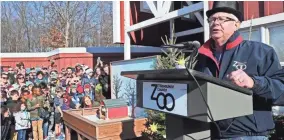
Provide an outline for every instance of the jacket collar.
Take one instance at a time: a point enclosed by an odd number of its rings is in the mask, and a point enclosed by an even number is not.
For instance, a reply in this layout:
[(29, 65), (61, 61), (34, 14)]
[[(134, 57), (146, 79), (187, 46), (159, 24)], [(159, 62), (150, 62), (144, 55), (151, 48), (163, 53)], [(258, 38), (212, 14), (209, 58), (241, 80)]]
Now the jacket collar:
[[(239, 32), (237, 30), (228, 40), (225, 44), (226, 46), (226, 50), (229, 50), (234, 48), (238, 46), (243, 40), (243, 39)], [(215, 58), (214, 57), (210, 47), (211, 43), (214, 40), (211, 38), (208, 40), (198, 49), (199, 53), (200, 53), (210, 58), (217, 64), (218, 64)]]
[[(243, 39), (239, 32), (237, 30), (228, 40), (225, 44), (226, 46), (226, 50), (229, 50), (236, 47), (237, 46), (243, 41)], [(214, 40), (211, 38), (205, 42), (199, 49), (199, 52), (202, 53), (205, 51), (210, 51), (210, 48), (211, 42)]]
[[(213, 54), (210, 47), (211, 43), (214, 40), (211, 38), (205, 42), (199, 49), (199, 53), (204, 55), (212, 59), (215, 63), (219, 71), (219, 66), (217, 61), (213, 55)], [(239, 32), (237, 30), (228, 40), (225, 44), (226, 49), (224, 50), (229, 50), (234, 48), (240, 44), (243, 40), (243, 39)]]

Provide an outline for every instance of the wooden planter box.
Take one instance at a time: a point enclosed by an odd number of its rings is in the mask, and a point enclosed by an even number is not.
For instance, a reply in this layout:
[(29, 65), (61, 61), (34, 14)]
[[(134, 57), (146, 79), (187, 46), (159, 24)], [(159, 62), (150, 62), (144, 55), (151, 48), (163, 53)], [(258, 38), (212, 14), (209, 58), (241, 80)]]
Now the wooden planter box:
[(66, 140), (70, 140), (70, 129), (71, 129), (77, 132), (79, 140), (85, 138), (91, 140), (113, 140), (130, 139), (140, 137), (142, 133), (146, 128), (144, 124), (146, 123), (146, 118), (125, 118), (110, 120), (103, 120), (93, 121), (85, 117), (94, 118), (96, 114), (97, 116), (97, 112), (99, 108), (91, 108), (93, 109), (89, 109), (69, 110), (63, 111), (63, 118), (65, 126), (65, 131)]

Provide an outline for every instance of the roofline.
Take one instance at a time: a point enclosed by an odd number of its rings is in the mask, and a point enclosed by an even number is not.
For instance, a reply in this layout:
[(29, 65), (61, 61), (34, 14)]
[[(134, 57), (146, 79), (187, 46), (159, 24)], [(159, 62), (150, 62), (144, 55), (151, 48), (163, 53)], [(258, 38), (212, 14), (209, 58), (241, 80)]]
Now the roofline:
[(253, 27), (255, 26), (259, 26), (267, 24), (272, 23), (283, 21), (284, 21), (284, 13), (278, 13), (280, 14), (275, 14), (271, 15), (258, 18), (252, 19), (252, 22), (251, 20), (247, 20), (242, 22), (240, 27), (241, 29), (248, 28), (251, 26)]
[[(114, 46), (112, 47), (90, 47), (84, 48), (86, 47), (65, 48), (60, 48), (53, 50), (49, 52), (35, 52), (29, 53), (31, 52), (25, 53), (1, 53), (1, 58), (31, 58), (29, 57), (36, 58), (49, 57), (57, 54), (68, 53), (83, 53), (100, 54), (119, 53), (123, 54), (124, 52), (124, 47), (118, 47)], [(157, 47), (143, 46), (138, 46), (136, 47), (131, 47), (131, 53), (162, 53), (161, 48)]]

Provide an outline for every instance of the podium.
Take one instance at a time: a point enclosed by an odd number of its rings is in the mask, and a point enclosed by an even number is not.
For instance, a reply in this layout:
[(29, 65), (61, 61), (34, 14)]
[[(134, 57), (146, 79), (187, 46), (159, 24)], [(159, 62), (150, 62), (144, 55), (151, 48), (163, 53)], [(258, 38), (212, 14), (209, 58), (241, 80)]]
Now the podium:
[[(211, 112), (212, 116), (215, 121), (247, 115), (253, 114), (252, 91), (237, 86), (230, 82), (222, 80), (194, 70), (189, 70), (199, 83), (200, 87), (199, 88), (191, 75), (187, 71), (186, 69), (169, 69), (167, 70), (156, 70), (134, 71), (125, 71), (121, 72), (122, 76), (134, 79), (136, 80), (137, 92), (137, 106), (148, 109), (164, 112), (166, 113), (166, 127), (167, 139), (185, 140), (200, 139), (210, 139), (210, 130), (209, 107)], [(202, 91), (203, 97), (200, 91)]]

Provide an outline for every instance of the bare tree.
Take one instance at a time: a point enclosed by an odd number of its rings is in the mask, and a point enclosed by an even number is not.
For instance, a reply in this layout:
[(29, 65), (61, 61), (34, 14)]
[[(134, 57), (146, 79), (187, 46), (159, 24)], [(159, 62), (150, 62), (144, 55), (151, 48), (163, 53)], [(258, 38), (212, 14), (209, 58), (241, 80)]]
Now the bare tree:
[[(26, 44), (27, 46), (27, 50), (30, 51), (31, 49), (31, 44), (30, 33), (27, 16), (28, 16), (27, 13), (27, 7), (28, 9), (27, 3), (23, 2), (13, 2), (14, 10), (17, 14), (20, 20), (20, 22), (23, 32), (24, 38), (22, 38), (27, 40)], [(26, 41), (21, 41), (21, 43), (23, 43)]]
[(121, 90), (122, 84), (122, 80), (120, 79), (118, 74), (116, 75), (114, 75), (113, 78), (113, 92), (115, 96), (117, 99), (121, 97), (120, 95), (119, 97), (119, 93)]
[(48, 51), (61, 46), (59, 45), (55, 47), (48, 44), (42, 44), (42, 38), (47, 37), (53, 38), (50, 35), (51, 30), (55, 30), (61, 34), (64, 41), (64, 47), (85, 47), (102, 45), (103, 46), (108, 46), (112, 44), (112, 2), (88, 1), (81, 2), (77, 1), (54, 1), (50, 2), (44, 1), (33, 1), (29, 2), (1, 2), (1, 44), (2, 52), (31, 52)]
[(123, 94), (126, 99), (127, 99), (130, 104), (132, 108), (131, 113), (132, 111), (131, 116), (131, 117), (135, 117), (136, 100), (136, 85), (134, 81), (130, 80), (129, 81), (126, 85), (125, 89), (125, 93)]

